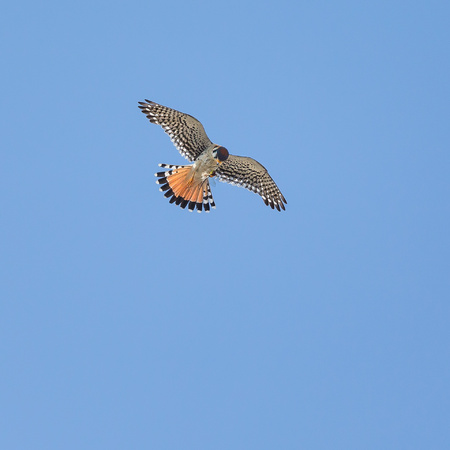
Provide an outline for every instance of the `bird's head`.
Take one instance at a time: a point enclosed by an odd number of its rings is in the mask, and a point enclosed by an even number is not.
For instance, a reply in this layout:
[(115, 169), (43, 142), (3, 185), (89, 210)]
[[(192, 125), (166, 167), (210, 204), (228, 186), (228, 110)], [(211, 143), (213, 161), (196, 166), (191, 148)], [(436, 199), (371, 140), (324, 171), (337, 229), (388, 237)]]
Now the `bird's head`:
[(220, 146), (216, 146), (213, 151), (213, 156), (216, 160), (218, 164), (222, 164), (221, 163), (228, 159), (229, 154), (228, 150), (224, 147)]

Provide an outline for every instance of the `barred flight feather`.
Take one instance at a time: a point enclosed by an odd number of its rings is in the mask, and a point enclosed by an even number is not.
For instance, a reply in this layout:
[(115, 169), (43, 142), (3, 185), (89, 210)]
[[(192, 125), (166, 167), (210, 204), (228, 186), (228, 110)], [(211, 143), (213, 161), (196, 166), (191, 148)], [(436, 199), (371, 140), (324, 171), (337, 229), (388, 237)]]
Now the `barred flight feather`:
[(190, 161), (194, 161), (207, 148), (212, 145), (201, 123), (196, 119), (189, 115), (173, 109), (158, 104), (149, 100), (145, 100), (145, 102), (139, 102), (139, 107), (149, 120), (150, 122), (161, 126), (164, 131), (168, 134), (171, 140), (182, 156)]
[(280, 211), (281, 209), (285, 210), (285, 205), (287, 202), (277, 186), (264, 167), (252, 158), (230, 155), (224, 163), (220, 165), (216, 172), (216, 175), (220, 181), (243, 187), (261, 196), (265, 204)]

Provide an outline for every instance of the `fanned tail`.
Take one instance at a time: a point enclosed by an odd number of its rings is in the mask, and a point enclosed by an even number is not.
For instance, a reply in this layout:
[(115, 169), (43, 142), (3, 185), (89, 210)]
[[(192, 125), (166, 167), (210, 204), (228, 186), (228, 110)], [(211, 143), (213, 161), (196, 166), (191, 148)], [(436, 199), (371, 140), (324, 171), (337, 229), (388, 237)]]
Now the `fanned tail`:
[(160, 167), (170, 169), (169, 171), (154, 173), (159, 179), (155, 182), (161, 186), (160, 191), (164, 192), (164, 196), (169, 199), (170, 203), (175, 203), (184, 209), (187, 205), (190, 212), (196, 208), (200, 214), (203, 206), (205, 212), (209, 212), (211, 208), (215, 208), (215, 205), (210, 188), (208, 178), (203, 181), (195, 182), (191, 172), (192, 165), (182, 166), (163, 164), (159, 164)]

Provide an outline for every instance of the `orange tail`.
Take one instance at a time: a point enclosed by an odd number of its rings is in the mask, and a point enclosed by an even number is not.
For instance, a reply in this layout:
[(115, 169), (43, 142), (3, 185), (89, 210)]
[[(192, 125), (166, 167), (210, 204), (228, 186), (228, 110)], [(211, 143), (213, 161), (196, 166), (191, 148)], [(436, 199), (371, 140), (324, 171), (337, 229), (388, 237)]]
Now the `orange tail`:
[(159, 164), (160, 167), (166, 168), (171, 170), (164, 172), (159, 172), (154, 175), (159, 178), (156, 183), (162, 185), (159, 190), (165, 191), (164, 196), (170, 199), (170, 203), (175, 203), (184, 209), (188, 205), (188, 209), (192, 212), (196, 207), (198, 212), (202, 212), (202, 206), (206, 212), (210, 212), (210, 207), (215, 209), (215, 204), (211, 193), (208, 179), (198, 182), (194, 182), (191, 172), (192, 166), (179, 166), (163, 164)]

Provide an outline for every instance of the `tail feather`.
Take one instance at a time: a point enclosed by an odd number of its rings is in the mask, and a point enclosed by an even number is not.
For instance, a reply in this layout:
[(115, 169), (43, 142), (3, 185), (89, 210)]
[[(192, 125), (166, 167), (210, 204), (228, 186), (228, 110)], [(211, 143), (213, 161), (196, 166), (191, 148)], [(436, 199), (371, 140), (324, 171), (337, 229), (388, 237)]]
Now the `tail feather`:
[(159, 164), (158, 163), (159, 167), (171, 169), (178, 169), (186, 167), (192, 167), (190, 166), (177, 165), (163, 164)]
[(173, 191), (170, 189), (168, 189), (164, 194), (164, 195), (166, 198), (170, 198), (170, 197), (174, 196)]
[(201, 207), (203, 200), (203, 184), (199, 186), (196, 193), (197, 199), (197, 205), (198, 203)]
[(170, 187), (168, 183), (165, 184), (159, 188), (160, 192), (161, 190), (162, 192), (167, 190), (171, 188)]
[(216, 209), (216, 206), (214, 202), (213, 197), (211, 192), (209, 182), (206, 186), (206, 195), (204, 199), (204, 202), (208, 203), (211, 207), (212, 208)]
[(191, 200), (192, 198), (192, 193), (193, 189), (188, 185), (186, 185), (184, 181), (180, 181), (180, 182), (175, 181), (177, 184), (176, 189), (177, 187), (177, 196), (184, 198), (182, 199), (187, 199)]
[(197, 190), (196, 195), (197, 211), (200, 212), (202, 211), (203, 199), (203, 185), (200, 185)]
[(188, 206), (189, 211), (196, 209), (200, 213), (203, 207), (205, 212), (209, 212), (211, 207), (215, 208), (214, 201), (211, 192), (208, 179), (195, 182), (192, 172), (192, 166), (179, 166), (164, 164), (159, 164), (159, 166), (170, 170), (154, 173), (159, 179), (155, 182), (160, 185), (160, 191), (164, 192), (164, 196), (169, 199), (169, 203), (174, 203), (184, 209)]

